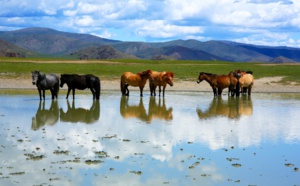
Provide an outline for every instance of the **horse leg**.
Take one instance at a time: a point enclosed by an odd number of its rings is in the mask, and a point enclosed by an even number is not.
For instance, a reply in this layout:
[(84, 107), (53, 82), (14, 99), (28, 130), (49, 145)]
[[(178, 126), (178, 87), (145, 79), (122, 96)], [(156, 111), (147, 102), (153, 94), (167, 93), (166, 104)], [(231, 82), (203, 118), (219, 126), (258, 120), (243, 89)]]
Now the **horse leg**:
[(71, 90), (71, 88), (68, 88), (66, 99), (68, 99), (69, 94)]
[(125, 83), (124, 91), (125, 89), (124, 93), (125, 91), (125, 96), (129, 96), (129, 91), (128, 86), (130, 85), (126, 84)]
[(43, 96), (44, 101), (45, 99), (45, 89), (42, 90)]
[(217, 91), (215, 87), (212, 87), (214, 96), (217, 96)]
[(40, 100), (42, 100), (41, 89), (38, 89)]
[(161, 95), (161, 86), (159, 86), (159, 98)]
[(222, 88), (218, 88), (218, 96), (221, 96), (223, 88), (222, 90)]
[(90, 88), (91, 91), (93, 95), (93, 101), (95, 98), (95, 90), (92, 88)]
[(163, 86), (163, 98), (165, 95), (165, 90), (166, 86)]
[(52, 97), (52, 101), (54, 98), (55, 90), (52, 89), (54, 88), (50, 88), (51, 95)]
[(73, 97), (73, 101), (75, 98), (75, 88), (73, 88), (72, 91)]
[(145, 87), (141, 87), (140, 85), (140, 97), (143, 97), (143, 88)]
[(248, 87), (248, 95), (250, 96), (251, 95), (252, 85)]

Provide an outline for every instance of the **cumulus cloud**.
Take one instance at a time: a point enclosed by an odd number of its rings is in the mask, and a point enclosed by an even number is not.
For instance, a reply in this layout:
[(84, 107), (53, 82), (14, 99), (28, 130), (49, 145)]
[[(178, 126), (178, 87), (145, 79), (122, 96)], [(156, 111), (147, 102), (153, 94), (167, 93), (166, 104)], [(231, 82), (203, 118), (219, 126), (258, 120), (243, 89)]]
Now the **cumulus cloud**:
[[(208, 39), (239, 40), (247, 39), (250, 43), (254, 43), (253, 37), (266, 42), (274, 43), (273, 38), (263, 36), (251, 35), (259, 30), (264, 30), (263, 32), (283, 33), (289, 36), (279, 41), (293, 46), (299, 38), (295, 38), (294, 32), (299, 29), (300, 21), (300, 2), (295, 0), (283, 0), (279, 1), (271, 0), (210, 0), (212, 1), (196, 0), (185, 1), (179, 0), (156, 0), (152, 1), (140, 0), (124, 0), (118, 1), (114, 0), (102, 1), (85, 1), (75, 0), (69, 1), (65, 0), (54, 2), (33, 0), (31, 3), (24, 1), (17, 0), (15, 1), (5, 1), (1, 3), (0, 17), (2, 30), (8, 30), (11, 28), (19, 28), (35, 26), (45, 26), (62, 31), (75, 32), (80, 32), (89, 30), (88, 34), (113, 36), (119, 40), (128, 40), (155, 41), (171, 39), (204, 38)], [(103, 30), (109, 30), (110, 34), (103, 34)]]

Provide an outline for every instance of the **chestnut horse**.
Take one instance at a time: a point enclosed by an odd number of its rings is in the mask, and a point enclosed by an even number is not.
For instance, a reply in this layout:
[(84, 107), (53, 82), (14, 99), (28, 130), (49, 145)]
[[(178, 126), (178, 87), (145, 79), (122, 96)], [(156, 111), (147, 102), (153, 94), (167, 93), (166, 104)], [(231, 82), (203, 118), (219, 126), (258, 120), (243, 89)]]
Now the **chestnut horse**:
[(143, 94), (143, 90), (147, 80), (148, 79), (150, 78), (151, 81), (153, 81), (152, 74), (152, 70), (145, 70), (147, 71), (143, 71), (136, 74), (134, 74), (130, 72), (124, 72), (121, 77), (120, 85), (121, 91), (123, 96), (129, 96), (129, 91), (128, 86), (132, 86), (136, 87), (138, 86), (140, 90), (140, 95), (142, 98)]
[[(228, 75), (218, 75), (209, 73), (201, 72), (200, 73), (197, 83), (199, 83), (203, 81), (204, 80), (208, 82), (212, 88), (213, 90), (214, 96), (221, 96), (223, 89), (228, 88), (231, 86), (235, 86), (234, 83), (233, 85), (231, 84), (235, 81), (231, 81), (230, 76)], [(217, 91), (218, 88), (218, 93)]]
[(156, 96), (156, 88), (158, 85), (159, 89), (159, 97), (161, 94), (161, 85), (163, 88), (163, 98), (165, 94), (165, 89), (168, 83), (171, 86), (173, 86), (173, 82), (174, 74), (173, 72), (159, 72), (153, 71), (152, 75), (153, 79), (153, 81), (149, 81), (149, 85), (151, 94), (152, 97), (152, 95)]

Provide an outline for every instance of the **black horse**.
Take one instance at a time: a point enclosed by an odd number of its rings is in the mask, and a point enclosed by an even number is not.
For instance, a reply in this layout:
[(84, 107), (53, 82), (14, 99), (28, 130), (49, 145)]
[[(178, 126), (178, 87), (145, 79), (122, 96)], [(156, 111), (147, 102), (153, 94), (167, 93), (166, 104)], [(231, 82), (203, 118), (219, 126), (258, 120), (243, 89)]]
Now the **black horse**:
[[(42, 100), (42, 95), (44, 100), (45, 100), (45, 90), (50, 90), (52, 95), (52, 99), (57, 99), (59, 90), (59, 78), (57, 75), (53, 74), (46, 74), (36, 70), (34, 71), (32, 71), (32, 81), (33, 85), (36, 85), (39, 92), (40, 100)], [(43, 92), (43, 96), (41, 93), (41, 90)]]
[(89, 74), (85, 75), (69, 74), (61, 74), (60, 81), (61, 79), (60, 87), (64, 87), (62, 86), (66, 83), (68, 87), (68, 91), (67, 94), (66, 99), (68, 99), (69, 94), (72, 88), (73, 100), (75, 97), (75, 89), (83, 90), (87, 88), (89, 88), (91, 91), (93, 95), (93, 99), (95, 99), (99, 100), (100, 96), (100, 92), (101, 88), (100, 79), (97, 77), (93, 75)]

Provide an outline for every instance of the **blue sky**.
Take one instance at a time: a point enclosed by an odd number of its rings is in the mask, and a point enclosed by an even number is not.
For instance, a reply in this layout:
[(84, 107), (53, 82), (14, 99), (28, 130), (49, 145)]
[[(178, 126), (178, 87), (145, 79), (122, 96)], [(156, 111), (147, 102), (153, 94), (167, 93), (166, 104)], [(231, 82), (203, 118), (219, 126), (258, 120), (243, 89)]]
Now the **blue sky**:
[(1, 0), (0, 19), (0, 31), (15, 30), (30, 27), (47, 27), (61, 31), (91, 34), (106, 38), (127, 41), (145, 41), (149, 42), (166, 41), (177, 39), (196, 39), (201, 41), (214, 40), (225, 40), (262, 45), (300, 47), (300, 0), (294, 0), (187, 0), (189, 1), (178, 0), (79, 0)]

